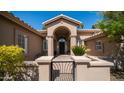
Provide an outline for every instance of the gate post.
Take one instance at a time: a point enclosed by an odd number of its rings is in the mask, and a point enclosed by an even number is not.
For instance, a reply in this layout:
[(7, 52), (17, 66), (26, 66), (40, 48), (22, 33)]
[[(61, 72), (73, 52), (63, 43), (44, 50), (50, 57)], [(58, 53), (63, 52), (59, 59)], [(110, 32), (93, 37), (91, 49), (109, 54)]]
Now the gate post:
[(39, 66), (39, 81), (50, 81), (51, 79), (51, 64), (53, 57), (54, 56), (43, 56), (39, 58), (38, 58), (35, 60)]
[(87, 80), (87, 76), (88, 72), (87, 69), (88, 63), (92, 60), (83, 56), (72, 56), (73, 61), (74, 59), (75, 65), (75, 80), (78, 81)]

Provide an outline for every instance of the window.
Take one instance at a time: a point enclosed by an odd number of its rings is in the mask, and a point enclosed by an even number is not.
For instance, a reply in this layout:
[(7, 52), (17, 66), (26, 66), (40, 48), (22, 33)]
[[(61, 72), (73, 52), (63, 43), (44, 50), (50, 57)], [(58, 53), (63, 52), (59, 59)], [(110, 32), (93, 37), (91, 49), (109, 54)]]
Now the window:
[(28, 40), (27, 36), (23, 35), (18, 35), (18, 45), (24, 49), (26, 54), (27, 52), (28, 48), (27, 50), (28, 46)]
[(47, 50), (48, 46), (47, 44), (47, 40), (43, 40), (43, 50)]
[(102, 50), (103, 46), (102, 48), (102, 42), (100, 41), (96, 41), (96, 50)]

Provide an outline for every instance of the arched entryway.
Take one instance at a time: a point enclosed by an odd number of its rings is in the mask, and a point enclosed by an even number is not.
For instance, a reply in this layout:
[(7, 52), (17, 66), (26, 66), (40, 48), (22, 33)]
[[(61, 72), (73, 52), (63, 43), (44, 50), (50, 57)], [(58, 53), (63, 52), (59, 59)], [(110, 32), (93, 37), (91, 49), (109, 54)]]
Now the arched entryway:
[(68, 28), (66, 27), (65, 27), (61, 26), (63, 27), (57, 27), (59, 28), (55, 29), (54, 34), (54, 55), (68, 54), (70, 54), (70, 32)]

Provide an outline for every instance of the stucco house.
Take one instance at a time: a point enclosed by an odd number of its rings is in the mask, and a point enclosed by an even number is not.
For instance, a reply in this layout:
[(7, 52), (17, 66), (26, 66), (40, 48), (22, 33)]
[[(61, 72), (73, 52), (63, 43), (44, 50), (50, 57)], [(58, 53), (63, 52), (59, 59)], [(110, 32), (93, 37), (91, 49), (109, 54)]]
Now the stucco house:
[(72, 50), (71, 52), (71, 47), (77, 45), (85, 45), (91, 50), (87, 53), (90, 55), (97, 56), (111, 56), (112, 52), (112, 45), (114, 48), (114, 44), (110, 43), (108, 40), (108, 38), (104, 35), (100, 29), (85, 29), (81, 28), (81, 27), (83, 23), (75, 19), (65, 15), (61, 14), (42, 23), (44, 24), (45, 29), (40, 30), (36, 30), (34, 29), (26, 23), (17, 17), (8, 12), (0, 12), (0, 45), (18, 45), (23, 48), (25, 49), (25, 54), (26, 60), (34, 60), (39, 56), (47, 55), (50, 56), (54, 56), (62, 54), (74, 55), (73, 54)]

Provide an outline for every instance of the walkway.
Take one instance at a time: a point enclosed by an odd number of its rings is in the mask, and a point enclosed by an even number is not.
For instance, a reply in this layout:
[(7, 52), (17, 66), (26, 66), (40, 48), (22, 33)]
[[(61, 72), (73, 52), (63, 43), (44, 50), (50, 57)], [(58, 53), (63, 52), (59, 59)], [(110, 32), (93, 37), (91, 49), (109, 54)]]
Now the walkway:
[(74, 73), (73, 68), (73, 60), (72, 60), (70, 55), (61, 55), (56, 57), (55, 57), (52, 62), (52, 80), (55, 81), (73, 81), (74, 80), (73, 77)]

